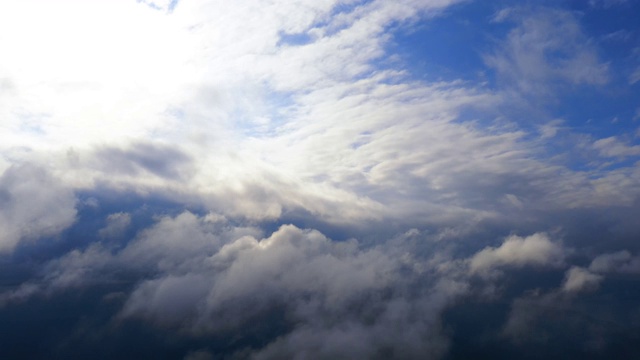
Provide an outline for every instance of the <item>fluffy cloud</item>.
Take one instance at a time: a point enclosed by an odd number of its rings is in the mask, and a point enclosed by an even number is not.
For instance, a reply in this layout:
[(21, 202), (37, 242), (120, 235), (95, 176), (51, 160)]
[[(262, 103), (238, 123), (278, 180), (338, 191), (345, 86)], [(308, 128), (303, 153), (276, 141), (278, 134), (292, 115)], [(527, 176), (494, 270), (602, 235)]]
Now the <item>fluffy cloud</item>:
[[(164, 217), (120, 249), (95, 244), (82, 251), (74, 250), (62, 257), (51, 261), (43, 268), (41, 280), (24, 283), (17, 290), (1, 293), (2, 305), (20, 302), (40, 294), (51, 296), (73, 289), (125, 282), (132, 278), (141, 279), (128, 293), (117, 318), (121, 322), (139, 319), (195, 337), (250, 333), (271, 339), (264, 347), (254, 349), (256, 358), (288, 357), (301, 354), (346, 357), (374, 357), (411, 358), (427, 354), (440, 358), (446, 351), (449, 343), (441, 328), (441, 312), (470, 289), (463, 277), (438, 275), (431, 265), (411, 256), (408, 239), (417, 234), (411, 233), (392, 241), (393, 245), (366, 246), (353, 239), (342, 242), (333, 241), (315, 230), (304, 230), (292, 225), (284, 225), (267, 237), (258, 239), (255, 230), (237, 227), (217, 216), (197, 217), (187, 212), (174, 217)], [(282, 332), (267, 331), (256, 325), (264, 321), (284, 322)], [(342, 346), (354, 340), (358, 346)], [(431, 271), (431, 278), (422, 278)]]
[(502, 266), (508, 266), (521, 267), (530, 265), (535, 266), (557, 266), (562, 264), (565, 254), (565, 249), (559, 244), (550, 240), (547, 234), (543, 233), (536, 233), (525, 238), (514, 235), (509, 237), (498, 247), (488, 247), (479, 252), (472, 257), (469, 264), (471, 272), (484, 272)]
[(6, 253), (12, 251), (22, 240), (35, 240), (42, 237), (56, 235), (74, 222), (76, 214), (75, 204), (76, 200), (72, 191), (57, 179), (53, 177), (44, 169), (29, 165), (12, 166), (4, 171), (0, 177), (0, 229), (0, 252)]

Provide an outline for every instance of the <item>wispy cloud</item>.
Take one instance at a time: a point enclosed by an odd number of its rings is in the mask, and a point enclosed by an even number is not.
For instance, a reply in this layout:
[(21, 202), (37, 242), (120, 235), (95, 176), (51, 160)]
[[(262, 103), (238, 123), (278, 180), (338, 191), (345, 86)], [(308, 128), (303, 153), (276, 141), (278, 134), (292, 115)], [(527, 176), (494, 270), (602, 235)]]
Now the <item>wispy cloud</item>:
[(568, 11), (545, 8), (514, 8), (499, 12), (495, 17), (495, 21), (513, 21), (517, 25), (509, 34), (507, 39), (496, 52), (485, 56), (486, 63), (495, 70), (502, 81), (525, 94), (544, 95), (559, 84), (576, 84), (601, 85), (609, 82), (608, 64), (600, 60), (596, 49), (582, 29), (576, 15)]

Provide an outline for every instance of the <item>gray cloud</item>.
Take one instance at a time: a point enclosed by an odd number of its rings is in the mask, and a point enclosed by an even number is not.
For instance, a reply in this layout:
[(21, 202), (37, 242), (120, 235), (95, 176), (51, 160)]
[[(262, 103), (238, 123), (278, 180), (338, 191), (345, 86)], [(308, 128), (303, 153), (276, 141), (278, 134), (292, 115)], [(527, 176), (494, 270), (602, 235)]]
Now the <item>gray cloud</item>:
[[(267, 237), (258, 229), (235, 224), (220, 214), (200, 216), (185, 212), (176, 216), (159, 217), (152, 226), (141, 230), (121, 248), (95, 244), (49, 261), (42, 269), (40, 278), (34, 278), (15, 289), (3, 292), (0, 297), (3, 307), (43, 295), (50, 299), (73, 289), (88, 289), (101, 284), (123, 284), (118, 299), (122, 299), (115, 321), (118, 326), (137, 321), (193, 339), (232, 335), (241, 338), (261, 335), (266, 341), (259, 346), (237, 348), (239, 358), (267, 359), (299, 356), (345, 358), (418, 358), (427, 354), (433, 358), (445, 357), (452, 341), (443, 323), (443, 313), (458, 303), (480, 298), (485, 302), (511, 301), (502, 288), (513, 278), (509, 269), (525, 270), (528, 265), (547, 271), (565, 271), (567, 250), (543, 232), (526, 237), (510, 236), (499, 246), (482, 248), (468, 256), (450, 251), (457, 246), (466, 246), (473, 233), (451, 232), (445, 237), (413, 229), (386, 241), (367, 244), (354, 239), (337, 242), (316, 231), (285, 224)], [(594, 293), (604, 278), (597, 274), (595, 265), (589, 268), (570, 267), (556, 289), (545, 292), (523, 284), (527, 292), (514, 300), (501, 334), (521, 344), (530, 334), (538, 332), (542, 319), (570, 308), (582, 295)], [(503, 272), (501, 277), (475, 277), (496, 270)], [(617, 262), (628, 261), (630, 255), (615, 256)], [(201, 350), (204, 355), (217, 353)]]
[(56, 235), (74, 222), (76, 214), (75, 204), (76, 200), (72, 191), (42, 168), (30, 165), (12, 166), (0, 176), (0, 234), (0, 252), (6, 253), (12, 251), (22, 240), (35, 240), (42, 237)]
[(589, 270), (598, 273), (640, 273), (640, 257), (634, 256), (627, 250), (610, 253), (600, 255), (593, 259), (589, 266)]
[(114, 147), (103, 147), (95, 151), (95, 158), (91, 160), (98, 168), (107, 173), (115, 175), (140, 176), (145, 173), (165, 178), (176, 180), (185, 178), (192, 170), (191, 167), (192, 158), (177, 148), (169, 145), (146, 142), (138, 142), (131, 144), (126, 148)]
[(107, 223), (104, 228), (100, 229), (98, 233), (101, 238), (107, 239), (116, 238), (124, 235), (125, 231), (128, 229), (131, 224), (131, 218), (130, 214), (121, 212), (112, 214), (107, 217)]
[[(438, 358), (445, 354), (449, 343), (441, 328), (440, 317), (443, 310), (468, 291), (468, 285), (463, 277), (438, 272), (434, 265), (411, 255), (412, 241), (418, 233), (410, 232), (385, 244), (366, 246), (353, 239), (337, 243), (315, 230), (304, 230), (292, 225), (284, 225), (268, 237), (260, 238), (255, 229), (233, 226), (220, 216), (212, 215), (201, 217), (186, 212), (175, 217), (164, 217), (151, 227), (141, 232), (121, 250), (110, 249), (96, 243), (82, 251), (74, 250), (62, 257), (51, 261), (44, 266), (41, 279), (28, 282), (16, 289), (2, 294), (3, 305), (20, 302), (37, 295), (54, 296), (70, 289), (88, 288), (94, 285), (117, 283), (131, 278), (140, 280), (130, 291), (117, 318), (121, 322), (139, 319), (195, 337), (229, 333), (240, 333), (275, 314), (288, 325), (285, 333), (275, 333), (266, 347), (250, 350), (255, 358), (287, 357), (302, 354), (339, 357), (414, 358), (424, 353)], [(358, 346), (342, 346), (354, 340)]]

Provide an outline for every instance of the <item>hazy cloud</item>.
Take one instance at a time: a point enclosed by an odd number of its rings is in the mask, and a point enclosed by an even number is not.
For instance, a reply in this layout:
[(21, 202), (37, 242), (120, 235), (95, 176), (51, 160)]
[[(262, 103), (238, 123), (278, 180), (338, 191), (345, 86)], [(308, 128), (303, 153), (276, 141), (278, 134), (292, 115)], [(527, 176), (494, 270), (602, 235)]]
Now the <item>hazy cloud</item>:
[(600, 60), (595, 47), (591, 45), (574, 14), (568, 11), (545, 8), (535, 8), (533, 11), (525, 8), (514, 8), (500, 11), (494, 18), (498, 21), (512, 20), (517, 24), (498, 51), (485, 57), (487, 64), (496, 70), (500, 78), (520, 91), (527, 94), (543, 95), (549, 86), (553, 87), (556, 83), (585, 84), (602, 85), (609, 81), (608, 65)]
[(625, 143), (619, 139), (615, 137), (609, 137), (595, 141), (594, 148), (600, 152), (601, 156), (610, 157), (620, 157), (635, 156), (640, 155), (640, 145), (631, 146)]
[(609, 253), (600, 255), (593, 259), (588, 269), (593, 272), (602, 273), (618, 272), (621, 273), (640, 273), (640, 257), (632, 255), (629, 251), (624, 250), (617, 252)]

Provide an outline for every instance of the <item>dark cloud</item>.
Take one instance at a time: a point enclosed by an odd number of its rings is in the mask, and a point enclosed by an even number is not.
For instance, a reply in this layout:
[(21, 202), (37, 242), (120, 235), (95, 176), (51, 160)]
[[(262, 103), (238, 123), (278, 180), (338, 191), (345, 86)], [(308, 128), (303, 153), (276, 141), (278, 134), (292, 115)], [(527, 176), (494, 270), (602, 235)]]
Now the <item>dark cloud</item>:
[[(472, 232), (450, 232), (447, 239), (416, 228), (381, 242), (363, 243), (355, 239), (335, 241), (316, 231), (285, 224), (270, 234), (212, 213), (198, 215), (191, 212), (156, 217), (153, 223), (108, 239), (104, 230), (119, 226), (122, 219), (132, 227), (138, 222), (135, 208), (115, 212), (109, 207), (93, 230), (97, 241), (42, 263), (39, 271), (2, 291), (0, 316), (15, 309), (53, 306), (58, 300), (74, 304), (83, 312), (69, 310), (67, 322), (63, 327), (69, 344), (89, 340), (89, 348), (111, 344), (117, 349), (108, 356), (132, 356), (135, 352), (123, 348), (127, 342), (120, 334), (131, 334), (131, 341), (149, 348), (136, 354), (147, 356), (164, 352), (175, 357), (231, 356), (237, 358), (271, 359), (304, 356), (311, 358), (369, 358), (392, 359), (439, 358), (465, 358), (459, 346), (476, 347), (480, 354), (504, 354), (538, 345), (562, 331), (585, 327), (582, 340), (570, 340), (571, 354), (584, 354), (595, 346), (598, 356), (622, 349), (615, 339), (619, 327), (632, 329), (635, 320), (607, 313), (598, 300), (601, 293), (618, 294), (622, 285), (612, 288), (608, 275), (634, 262), (628, 251), (595, 256), (590, 267), (572, 265), (573, 255), (560, 241), (545, 233), (497, 238), (492, 245), (470, 251), (454, 251), (474, 237)], [(486, 323), (460, 328), (471, 315), (459, 316), (474, 307), (487, 316)], [(64, 355), (78, 354), (88, 347), (60, 349)], [(464, 334), (473, 338), (484, 332), (482, 343), (469, 344), (470, 338), (459, 338)], [(599, 314), (582, 319), (594, 303)], [(17, 343), (7, 350), (31, 353)], [(631, 303), (623, 303), (627, 311), (639, 311)], [(556, 320), (558, 314), (567, 312), (574, 315)], [(87, 340), (83, 332), (92, 332), (97, 336)], [(502, 271), (486, 277), (493, 269)], [(123, 234), (136, 234), (125, 240)], [(607, 321), (619, 324), (612, 328)]]

